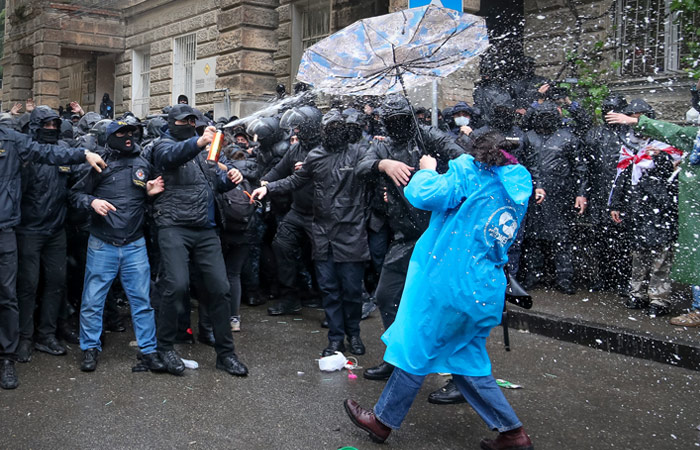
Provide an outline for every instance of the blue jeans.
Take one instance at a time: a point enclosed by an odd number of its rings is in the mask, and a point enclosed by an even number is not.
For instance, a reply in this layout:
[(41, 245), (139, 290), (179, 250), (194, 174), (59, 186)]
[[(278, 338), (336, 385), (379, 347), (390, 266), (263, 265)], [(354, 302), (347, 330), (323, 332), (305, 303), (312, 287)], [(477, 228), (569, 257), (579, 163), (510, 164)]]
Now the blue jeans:
[(145, 239), (141, 238), (133, 242), (120, 247), (111, 245), (91, 235), (88, 242), (87, 258), (80, 316), (80, 348), (84, 350), (96, 348), (101, 351), (100, 337), (102, 332), (103, 311), (107, 294), (114, 279), (119, 274), (121, 283), (129, 301), (136, 340), (143, 354), (153, 353), (156, 349), (155, 325), (154, 312), (150, 302), (150, 268), (146, 250)]
[(697, 286), (692, 286), (692, 291), (693, 301), (691, 309), (693, 310), (700, 311), (700, 286), (696, 285)]
[[(519, 428), (522, 425), (492, 375), (475, 377), (459, 375), (453, 375), (453, 380), (462, 394), (491, 430), (497, 430), (503, 432)], [(413, 375), (396, 367), (374, 408), (374, 412), (379, 421), (393, 429), (398, 429), (408, 412), (423, 383), (425, 376)]]

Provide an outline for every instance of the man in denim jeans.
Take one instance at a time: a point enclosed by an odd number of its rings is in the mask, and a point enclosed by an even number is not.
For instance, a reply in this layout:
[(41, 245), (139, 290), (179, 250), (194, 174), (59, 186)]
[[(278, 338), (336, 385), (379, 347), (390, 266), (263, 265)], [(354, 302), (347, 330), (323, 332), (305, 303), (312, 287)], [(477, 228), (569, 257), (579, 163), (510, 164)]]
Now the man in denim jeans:
[(84, 353), (81, 370), (86, 372), (95, 371), (101, 346), (102, 322), (105, 299), (112, 283), (118, 274), (130, 304), (134, 329), (143, 364), (153, 371), (165, 371), (165, 366), (156, 352), (155, 320), (149, 297), (150, 281), (150, 270), (143, 231), (147, 195), (156, 195), (164, 190), (162, 178), (149, 181), (150, 165), (140, 154), (140, 148), (134, 143), (133, 134), (135, 127), (120, 121), (113, 121), (106, 129), (107, 141), (104, 158), (109, 166), (101, 173), (91, 172), (73, 187), (71, 199), (77, 207), (94, 210), (92, 214), (80, 318), (80, 346)]

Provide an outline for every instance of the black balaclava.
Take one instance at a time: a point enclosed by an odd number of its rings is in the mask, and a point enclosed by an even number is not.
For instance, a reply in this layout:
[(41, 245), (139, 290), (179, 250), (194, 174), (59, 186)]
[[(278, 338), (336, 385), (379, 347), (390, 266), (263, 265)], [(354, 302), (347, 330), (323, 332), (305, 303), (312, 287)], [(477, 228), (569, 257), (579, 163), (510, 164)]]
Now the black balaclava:
[(187, 120), (191, 117), (196, 118), (197, 114), (193, 108), (185, 104), (179, 104), (172, 106), (168, 113), (168, 127), (170, 135), (177, 140), (182, 141), (194, 137), (196, 134), (195, 126), (191, 125), (187, 123), (183, 125), (177, 125), (174, 123), (178, 120)]
[(416, 126), (414, 119), (410, 114), (398, 114), (383, 119), (384, 125), (388, 136), (393, 140), (397, 142), (407, 142), (415, 136)]
[(513, 126), (516, 118), (515, 113), (511, 108), (495, 107), (493, 116), (491, 118), (491, 125), (500, 131), (505, 132), (510, 130)]
[(363, 131), (362, 127), (356, 124), (348, 124), (347, 127), (348, 141), (351, 143), (357, 143), (362, 139), (363, 135)]
[(39, 143), (55, 144), (58, 142), (60, 135), (60, 130), (56, 129), (48, 129), (42, 128), (37, 131), (37, 139)]
[(107, 145), (112, 149), (116, 151), (121, 154), (130, 154), (136, 152), (137, 148), (134, 142), (134, 137), (127, 134), (121, 137), (117, 137), (116, 132), (107, 137)]

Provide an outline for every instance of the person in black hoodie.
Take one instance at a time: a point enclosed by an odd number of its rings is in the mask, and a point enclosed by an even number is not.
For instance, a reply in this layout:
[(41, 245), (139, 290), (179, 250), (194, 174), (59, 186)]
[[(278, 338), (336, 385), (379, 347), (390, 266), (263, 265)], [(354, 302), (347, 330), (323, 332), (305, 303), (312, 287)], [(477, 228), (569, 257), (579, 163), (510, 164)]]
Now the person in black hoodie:
[(195, 136), (196, 113), (189, 105), (179, 104), (172, 107), (168, 114), (168, 131), (153, 143), (152, 158), (155, 170), (162, 175), (166, 188), (154, 201), (153, 212), (158, 231), (158, 244), (160, 251), (162, 286), (158, 325), (158, 350), (170, 373), (180, 376), (186, 367), (173, 347), (178, 331), (178, 311), (182, 309), (189, 292), (190, 260), (200, 272), (207, 294), (199, 300), (207, 302), (206, 307), (212, 323), (217, 356), (216, 368), (237, 376), (245, 376), (248, 372), (247, 367), (239, 361), (234, 349), (230, 320), (231, 311), (230, 289), (217, 228), (224, 218), (223, 206), (218, 193), (233, 189), (242, 179), (241, 173), (233, 168), (227, 173), (206, 162), (205, 146), (213, 141), (216, 130), (213, 126), (207, 127), (202, 136)]
[[(294, 294), (298, 269), (297, 259), (302, 250), (302, 245), (311, 242), (312, 232), (314, 192), (312, 183), (292, 192), (292, 204), (290, 210), (279, 223), (272, 246), (277, 264), (277, 272), (281, 301), (267, 310), (269, 315), (299, 314), (302, 307), (299, 297)], [(263, 185), (288, 177), (301, 168), (309, 152), (320, 143), (321, 120), (322, 112), (313, 106), (303, 106), (286, 111), (280, 122), (280, 126), (296, 135), (298, 140), (275, 166), (261, 180)]]
[(110, 98), (109, 93), (104, 93), (102, 101), (100, 105), (100, 114), (103, 118), (110, 119), (114, 119), (114, 102)]
[(72, 187), (71, 200), (76, 207), (92, 210), (83, 295), (80, 314), (80, 348), (84, 351), (80, 369), (86, 372), (95, 371), (101, 346), (102, 320), (105, 301), (111, 284), (118, 274), (130, 304), (136, 337), (141, 353), (140, 357), (148, 368), (154, 371), (165, 371), (165, 366), (156, 352), (155, 321), (153, 310), (150, 303), (150, 272), (143, 231), (147, 195), (155, 195), (163, 191), (163, 182), (161, 178), (149, 180), (152, 171), (149, 163), (139, 155), (140, 149), (133, 141), (134, 126), (120, 121), (113, 121), (106, 129), (107, 141), (105, 152), (108, 169), (99, 174), (91, 172)]
[(548, 248), (553, 257), (556, 274), (555, 289), (572, 296), (576, 291), (573, 282), (574, 269), (572, 259), (573, 248), (570, 233), (570, 228), (574, 218), (574, 211), (583, 214), (587, 207), (588, 183), (586, 161), (583, 155), (580, 143), (573, 130), (562, 123), (561, 109), (554, 103), (548, 101), (541, 104), (532, 114), (534, 129), (526, 132), (524, 150), (524, 165), (531, 171), (535, 187), (535, 202), (528, 211), (527, 220), (525, 260), (527, 271), (524, 286), (531, 288), (541, 281), (545, 264), (545, 253)]
[[(610, 218), (608, 204), (622, 148), (625, 144), (624, 138), (629, 131), (629, 126), (604, 123), (590, 130), (586, 135), (584, 141), (590, 184), (589, 209), (591, 219), (595, 230), (593, 234), (591, 252), (593, 263), (597, 268), (598, 277), (591, 287), (592, 291), (609, 290), (625, 292), (630, 265), (629, 254), (629, 236), (627, 235), (625, 223), (614, 223)], [(601, 106), (603, 118), (611, 112), (620, 113), (629, 105), (623, 96), (615, 95), (603, 101)]]
[[(58, 166), (36, 163), (25, 163), (22, 167), (22, 223), (16, 228), (19, 262), (18, 260), (17, 295), (19, 308), (20, 340), (17, 355), (18, 362), (29, 362), (31, 358), (35, 319), (34, 314), (37, 305), (38, 323), (34, 345), (37, 350), (57, 356), (66, 354), (66, 349), (56, 338), (58, 316), (66, 284), (66, 236), (64, 225), (66, 216), (68, 192), (67, 186), (69, 178), (77, 170), (71, 165)], [(60, 138), (59, 131), (60, 118), (56, 112), (46, 105), (36, 106), (30, 115), (30, 132), (33, 139), (41, 144), (57, 144)], [(41, 272), (43, 276), (42, 297), (36, 302)]]
[(78, 164), (86, 161), (98, 171), (106, 166), (100, 156), (85, 149), (75, 149), (49, 144), (42, 144), (32, 140), (30, 136), (17, 132), (0, 121), (0, 389), (15, 389), (19, 384), (15, 368), (16, 353), (19, 342), (19, 322), (16, 292), (17, 262), (17, 247), (15, 227), (21, 223), (21, 165), (27, 162), (37, 162), (55, 165)]
[(369, 252), (366, 225), (364, 197), (364, 185), (357, 173), (358, 164), (367, 151), (361, 144), (349, 144), (345, 118), (340, 111), (334, 109), (323, 116), (321, 133), (322, 143), (311, 150), (299, 170), (289, 177), (268, 184), (255, 190), (252, 195), (253, 199), (261, 199), (269, 193), (273, 196), (291, 192), (313, 182), (314, 195), (312, 233), (313, 253), (319, 286), (323, 294), (323, 303), (329, 324), (328, 345), (322, 352), (323, 357), (345, 350), (344, 337), (349, 341), (351, 354), (361, 355), (366, 352), (360, 336), (360, 324), (362, 308), (362, 282), (364, 274), (364, 263), (369, 260)]

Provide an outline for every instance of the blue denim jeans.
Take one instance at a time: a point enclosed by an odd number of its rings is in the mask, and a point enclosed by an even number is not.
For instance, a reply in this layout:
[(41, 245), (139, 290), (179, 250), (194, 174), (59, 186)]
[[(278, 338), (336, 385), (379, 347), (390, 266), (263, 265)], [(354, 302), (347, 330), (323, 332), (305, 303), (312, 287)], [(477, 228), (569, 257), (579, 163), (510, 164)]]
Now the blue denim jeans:
[(156, 349), (155, 325), (154, 312), (150, 302), (150, 270), (144, 237), (121, 247), (111, 245), (91, 235), (88, 242), (87, 258), (80, 316), (80, 349), (85, 350), (95, 348), (101, 351), (100, 338), (102, 330), (103, 311), (107, 294), (114, 279), (119, 274), (121, 283), (129, 301), (136, 340), (143, 354), (153, 353)]
[(693, 301), (691, 309), (693, 310), (700, 311), (700, 286), (696, 285), (692, 287), (692, 291)]
[[(475, 377), (458, 375), (453, 375), (453, 379), (462, 394), (491, 430), (503, 432), (519, 428), (522, 425), (492, 375)], [(379, 421), (393, 429), (398, 429), (406, 416), (423, 383), (425, 376), (413, 375), (396, 367), (374, 408), (374, 412)]]

